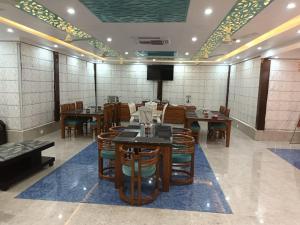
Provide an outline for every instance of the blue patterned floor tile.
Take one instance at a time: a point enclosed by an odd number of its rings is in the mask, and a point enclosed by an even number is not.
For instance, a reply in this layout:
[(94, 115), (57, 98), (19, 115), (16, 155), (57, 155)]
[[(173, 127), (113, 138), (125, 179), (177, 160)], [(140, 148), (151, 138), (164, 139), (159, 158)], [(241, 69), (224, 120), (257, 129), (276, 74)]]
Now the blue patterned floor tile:
[[(51, 173), (40, 180), (23, 192), (18, 195), (16, 198), (75, 202), (115, 205), (128, 205), (119, 199), (119, 195), (112, 182), (101, 180), (98, 177), (98, 162), (97, 145), (94, 143), (84, 149)], [(201, 148), (197, 146), (195, 157), (195, 176), (194, 183), (190, 185), (176, 186), (171, 186), (170, 192), (162, 192), (154, 202), (142, 207), (197, 211), (219, 213), (223, 213), (227, 214), (232, 213), (231, 209), (228, 203), (225, 199), (224, 195), (206, 158), (204, 153)]]
[(295, 167), (299, 169), (300, 169), (300, 149), (278, 149), (272, 148), (271, 151), (280, 157), (288, 162)]

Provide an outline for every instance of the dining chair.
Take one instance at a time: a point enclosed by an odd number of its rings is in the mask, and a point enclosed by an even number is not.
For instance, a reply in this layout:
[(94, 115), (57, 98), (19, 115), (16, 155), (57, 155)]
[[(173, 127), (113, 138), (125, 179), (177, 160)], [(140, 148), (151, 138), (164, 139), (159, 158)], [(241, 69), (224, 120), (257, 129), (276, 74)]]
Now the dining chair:
[(99, 178), (107, 180), (114, 181), (115, 177), (114, 174), (114, 170), (115, 150), (115, 145), (112, 141), (113, 138), (117, 136), (117, 134), (113, 132), (108, 132), (106, 133), (101, 133), (98, 137), (98, 166)]
[(83, 108), (83, 101), (77, 101), (75, 102), (76, 106), (77, 111), (78, 110), (82, 110)]
[(166, 103), (163, 107), (161, 118), (162, 119), (158, 118), (157, 119), (157, 123), (159, 123), (163, 124), (164, 122), (166, 110), (168, 106), (168, 103)]
[(155, 102), (146, 102), (145, 105), (147, 107), (152, 108), (153, 112), (155, 110), (157, 110), (157, 105), (159, 105)]
[[(121, 145), (119, 149), (120, 160), (122, 168), (121, 185), (119, 189), (119, 195), (122, 200), (132, 205), (140, 205), (147, 204), (154, 201), (157, 197), (159, 193), (160, 175), (160, 170), (159, 166), (160, 160), (160, 149), (156, 147), (144, 146), (139, 146)], [(125, 185), (126, 177), (130, 177), (130, 182), (129, 187)], [(128, 151), (134, 148), (140, 149), (137, 151)]]
[[(81, 122), (78, 118), (74, 117), (67, 117), (64, 122), (65, 128), (65, 130), (67, 130), (68, 137), (71, 137), (72, 129), (74, 132), (74, 136), (76, 137), (78, 133), (78, 131), (82, 128), (81, 126)], [(65, 104), (61, 105), (61, 112), (74, 111), (75, 109), (75, 103), (70, 103), (72, 104)]]
[(179, 134), (175, 134), (171, 137), (173, 138), (172, 149), (172, 173), (171, 182), (174, 184), (178, 185), (191, 184), (193, 183), (194, 175), (194, 159), (195, 145), (195, 141), (193, 137), (191, 136)]
[(226, 108), (226, 107), (221, 105), (219, 109), (219, 112), (223, 114), (225, 114)]
[(153, 112), (152, 108), (147, 108), (149, 107), (142, 106), (141, 108), (140, 106), (138, 110), (139, 114), (139, 123), (147, 124), (152, 123), (153, 123)]
[[(217, 138), (217, 136), (221, 136), (219, 137), (224, 138), (226, 137), (226, 132), (227, 126), (226, 128), (226, 123), (215, 123), (211, 122), (209, 128), (209, 135), (212, 137)], [(225, 108), (224, 112), (224, 116), (229, 117), (230, 113), (230, 109), (226, 108)]]
[(134, 122), (134, 116), (131, 115), (136, 112), (136, 107), (135, 103), (128, 103), (129, 110), (130, 114), (130, 123)]

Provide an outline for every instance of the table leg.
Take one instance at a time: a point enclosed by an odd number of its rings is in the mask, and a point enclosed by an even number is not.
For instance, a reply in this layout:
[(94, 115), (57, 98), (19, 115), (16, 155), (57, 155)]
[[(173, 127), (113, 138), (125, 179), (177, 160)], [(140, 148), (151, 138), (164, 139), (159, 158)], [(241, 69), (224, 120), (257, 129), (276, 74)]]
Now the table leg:
[(61, 138), (65, 138), (65, 126), (64, 122), (65, 120), (65, 116), (63, 115), (62, 114), (60, 119), (61, 131)]
[(115, 188), (119, 188), (121, 185), (122, 178), (121, 163), (119, 151), (118, 149), (122, 146), (120, 144), (116, 144), (116, 150), (115, 148), (116, 153), (115, 164)]
[(227, 121), (226, 126), (226, 147), (229, 147), (230, 143), (231, 129), (231, 121)]
[(165, 147), (161, 147), (162, 156), (163, 164), (163, 169), (162, 186), (162, 190), (163, 192), (167, 192), (169, 191), (171, 175), (171, 158), (172, 150), (170, 146), (163, 146)]

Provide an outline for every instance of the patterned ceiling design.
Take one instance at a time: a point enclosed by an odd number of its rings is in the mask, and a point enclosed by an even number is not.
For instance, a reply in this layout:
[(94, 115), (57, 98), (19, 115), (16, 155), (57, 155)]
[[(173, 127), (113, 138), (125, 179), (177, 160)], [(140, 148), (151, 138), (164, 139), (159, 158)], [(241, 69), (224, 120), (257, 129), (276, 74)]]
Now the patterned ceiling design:
[(33, 0), (17, 0), (15, 7), (39, 19), (56, 28), (66, 32), (66, 40), (72, 41), (73, 40), (86, 40), (91, 45), (97, 49), (99, 55), (105, 57), (105, 56), (112, 57), (119, 57), (119, 53), (113, 50), (102, 42), (93, 37), (89, 34), (85, 32), (74, 26), (65, 20), (49, 10), (42, 5), (38, 3)]
[(118, 23), (135, 23), (168, 22), (185, 22), (187, 16), (190, 0), (80, 0), (80, 2), (86, 6), (89, 10), (103, 22)]
[(238, 0), (230, 11), (215, 30), (212, 34), (200, 49), (193, 57), (194, 60), (199, 60), (204, 58), (208, 58), (208, 57), (222, 42), (226, 37), (231, 36), (249, 22), (253, 18), (265, 8), (273, 2), (273, 0)]

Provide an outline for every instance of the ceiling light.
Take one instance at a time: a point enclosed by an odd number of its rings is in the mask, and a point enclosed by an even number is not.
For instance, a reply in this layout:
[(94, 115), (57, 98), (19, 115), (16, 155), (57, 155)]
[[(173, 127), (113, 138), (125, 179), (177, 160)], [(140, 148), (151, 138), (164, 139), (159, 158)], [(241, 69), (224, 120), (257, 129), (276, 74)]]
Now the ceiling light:
[(189, 54), (189, 52), (185, 52), (185, 55), (188, 56)]
[(74, 15), (75, 13), (75, 12), (74, 8), (68, 8), (67, 11), (70, 15)]
[(154, 62), (157, 60), (155, 59), (151, 60)]
[(56, 44), (52, 47), (57, 48), (58, 48), (58, 44), (57, 46)]
[(125, 55), (128, 55), (130, 53), (126, 52), (125, 51)]
[(107, 42), (111, 42), (112, 40), (111, 36), (110, 38), (109, 36), (107, 39)]
[(192, 41), (195, 42), (198, 40), (197, 37), (192, 37)]
[(289, 3), (286, 7), (288, 9), (294, 9), (296, 6), (297, 5), (293, 2)]
[(300, 30), (298, 30), (297, 33), (300, 34)]
[(273, 57), (276, 59), (277, 59), (280, 57), (278, 56)]
[(238, 39), (234, 42), (239, 43), (242, 41), (239, 39)]
[(240, 59), (240, 56), (237, 56), (236, 59)]
[(208, 9), (205, 9), (204, 13), (206, 14), (204, 15), (208, 15), (212, 14), (213, 10), (211, 8), (207, 8)]
[(82, 54), (81, 53), (81, 57), (84, 57), (86, 55)]
[(15, 31), (11, 28), (7, 28), (7, 32), (12, 33)]
[(258, 47), (257, 50), (262, 50), (262, 47)]

